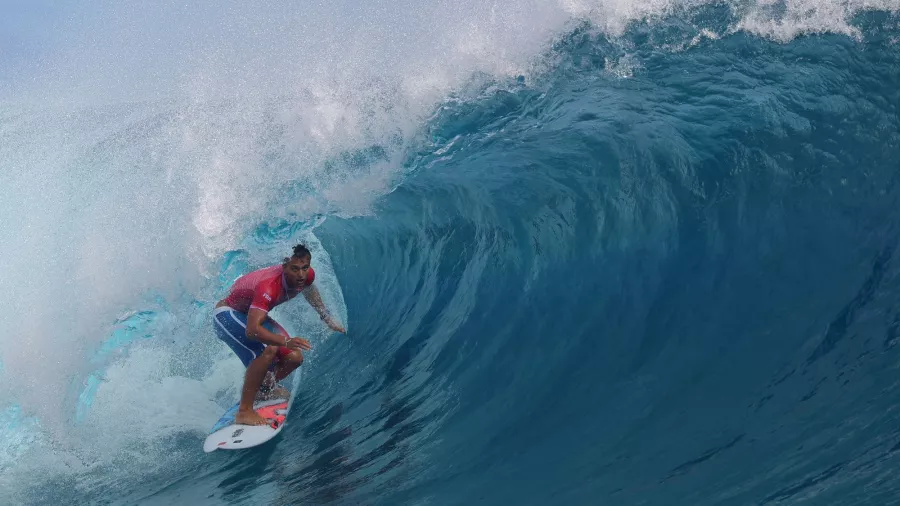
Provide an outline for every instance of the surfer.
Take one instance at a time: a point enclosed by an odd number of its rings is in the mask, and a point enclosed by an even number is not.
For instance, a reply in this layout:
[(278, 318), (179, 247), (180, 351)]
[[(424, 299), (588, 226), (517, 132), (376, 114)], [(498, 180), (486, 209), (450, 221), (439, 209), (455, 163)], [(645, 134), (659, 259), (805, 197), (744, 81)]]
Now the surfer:
[(345, 329), (327, 310), (314, 283), (315, 273), (311, 265), (311, 253), (303, 244), (293, 247), (293, 256), (284, 259), (283, 263), (251, 272), (237, 279), (226, 298), (217, 303), (214, 313), (214, 326), (218, 337), (235, 352), (247, 368), (235, 424), (263, 425), (268, 422), (252, 409), (257, 392), (285, 394), (277, 384), (303, 363), (302, 351), (311, 349), (309, 341), (299, 337), (290, 337), (286, 330), (267, 314), (270, 310), (302, 293), (311, 306), (316, 310), (326, 325), (336, 332), (345, 333)]

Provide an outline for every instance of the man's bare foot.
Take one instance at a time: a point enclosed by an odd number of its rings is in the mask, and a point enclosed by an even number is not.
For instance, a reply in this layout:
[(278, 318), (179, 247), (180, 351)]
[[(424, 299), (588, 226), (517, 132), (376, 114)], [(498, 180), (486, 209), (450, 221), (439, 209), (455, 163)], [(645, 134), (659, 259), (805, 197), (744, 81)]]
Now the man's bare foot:
[(257, 413), (256, 411), (250, 410), (248, 411), (238, 411), (235, 417), (235, 424), (246, 425), (267, 425), (268, 421)]

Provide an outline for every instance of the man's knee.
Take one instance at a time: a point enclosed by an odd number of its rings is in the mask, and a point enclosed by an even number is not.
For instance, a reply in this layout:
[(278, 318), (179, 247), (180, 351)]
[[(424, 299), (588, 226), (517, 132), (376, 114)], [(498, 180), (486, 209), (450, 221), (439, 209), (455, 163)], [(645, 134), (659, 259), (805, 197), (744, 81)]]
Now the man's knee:
[(278, 346), (273, 346), (271, 345), (266, 347), (260, 355), (260, 357), (264, 358), (265, 360), (270, 362), (276, 359), (278, 355)]
[(286, 355), (282, 358), (283, 361), (292, 364), (296, 364), (297, 366), (301, 365), (304, 359), (302, 353), (298, 350), (293, 350), (290, 354)]

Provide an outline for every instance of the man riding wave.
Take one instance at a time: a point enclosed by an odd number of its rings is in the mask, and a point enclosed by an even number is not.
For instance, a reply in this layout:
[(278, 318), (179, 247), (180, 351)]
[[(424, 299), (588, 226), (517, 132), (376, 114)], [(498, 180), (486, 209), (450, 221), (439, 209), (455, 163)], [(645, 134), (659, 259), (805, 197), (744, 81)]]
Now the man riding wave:
[(283, 263), (251, 272), (237, 279), (226, 298), (217, 303), (214, 313), (214, 325), (218, 337), (235, 352), (247, 368), (238, 412), (235, 418), (235, 424), (254, 425), (263, 425), (268, 422), (252, 409), (258, 391), (268, 394), (284, 395), (277, 384), (303, 363), (302, 351), (311, 349), (309, 341), (299, 337), (290, 337), (285, 329), (267, 314), (270, 310), (302, 293), (308, 302), (318, 313), (327, 326), (337, 332), (345, 333), (344, 327), (328, 312), (315, 285), (315, 272), (311, 266), (311, 253), (303, 244), (293, 247), (293, 256), (284, 259)]

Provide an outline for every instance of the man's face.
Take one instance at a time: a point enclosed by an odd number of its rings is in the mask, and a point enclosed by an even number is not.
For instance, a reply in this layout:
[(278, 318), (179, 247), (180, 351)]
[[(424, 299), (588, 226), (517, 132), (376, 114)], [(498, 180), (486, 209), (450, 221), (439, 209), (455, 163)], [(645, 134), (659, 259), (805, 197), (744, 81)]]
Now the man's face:
[(304, 284), (307, 278), (310, 267), (311, 258), (306, 256), (301, 258), (293, 257), (284, 265), (284, 273), (286, 283), (290, 289), (297, 289)]

